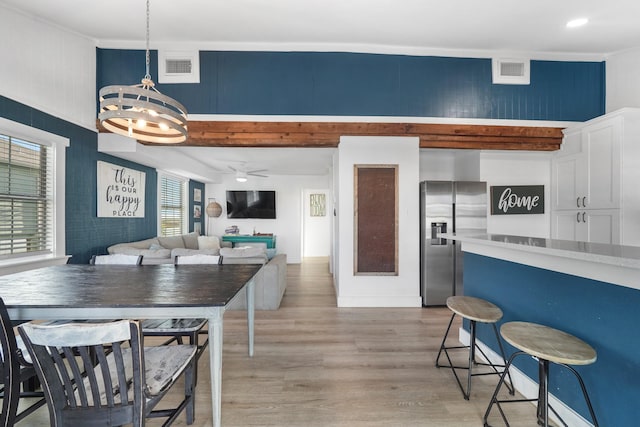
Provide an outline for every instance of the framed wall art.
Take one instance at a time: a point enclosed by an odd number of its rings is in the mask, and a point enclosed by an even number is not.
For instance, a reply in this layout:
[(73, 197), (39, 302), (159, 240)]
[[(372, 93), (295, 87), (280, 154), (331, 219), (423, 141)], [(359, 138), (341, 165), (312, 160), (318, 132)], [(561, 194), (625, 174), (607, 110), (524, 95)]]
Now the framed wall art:
[(122, 218), (145, 218), (145, 183), (146, 175), (144, 172), (101, 161), (97, 161), (97, 217)]

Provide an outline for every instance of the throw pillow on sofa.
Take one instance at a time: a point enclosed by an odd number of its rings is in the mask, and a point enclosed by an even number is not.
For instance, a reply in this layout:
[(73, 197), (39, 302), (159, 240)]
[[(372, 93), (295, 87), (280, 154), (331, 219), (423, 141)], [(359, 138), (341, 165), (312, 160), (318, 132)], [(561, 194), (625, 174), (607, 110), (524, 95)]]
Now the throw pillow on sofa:
[(178, 235), (179, 236), (159, 237), (157, 238), (159, 242), (162, 247), (168, 249), (181, 248), (185, 248), (184, 242), (182, 236)]
[(198, 249), (220, 249), (220, 245), (219, 238), (216, 236), (198, 236)]
[(184, 244), (184, 247), (188, 249), (198, 249), (198, 234), (195, 232), (190, 232), (192, 233), (185, 234), (181, 236), (183, 240)]

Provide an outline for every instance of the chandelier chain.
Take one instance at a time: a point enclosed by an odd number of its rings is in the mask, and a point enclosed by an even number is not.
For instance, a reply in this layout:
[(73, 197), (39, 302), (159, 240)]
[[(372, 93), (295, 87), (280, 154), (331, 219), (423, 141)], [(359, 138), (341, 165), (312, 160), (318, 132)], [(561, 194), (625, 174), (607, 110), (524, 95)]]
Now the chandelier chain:
[(149, 42), (150, 38), (150, 29), (149, 31), (150, 26), (149, 21), (150, 23), (150, 15), (149, 8), (150, 0), (147, 0), (146, 3), (146, 72), (145, 79), (151, 80), (150, 71), (150, 46)]

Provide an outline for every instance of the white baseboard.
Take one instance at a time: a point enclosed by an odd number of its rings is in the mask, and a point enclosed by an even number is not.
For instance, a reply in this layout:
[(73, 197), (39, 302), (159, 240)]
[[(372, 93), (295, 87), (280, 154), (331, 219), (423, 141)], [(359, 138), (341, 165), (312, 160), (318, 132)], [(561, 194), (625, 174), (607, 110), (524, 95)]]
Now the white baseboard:
[[(514, 387), (524, 398), (529, 399), (537, 398), (538, 392), (538, 383), (530, 378), (512, 364), (510, 372)], [(568, 425), (574, 427), (594, 427), (591, 423), (585, 419), (571, 408), (550, 393), (549, 396), (549, 402)], [(477, 344), (485, 353), (492, 363), (499, 364), (503, 363), (500, 355), (495, 352), (479, 340), (477, 340)], [(469, 345), (470, 339), (470, 333), (461, 327), (459, 330), (459, 339), (462, 344)], [(549, 416), (556, 424), (558, 421), (552, 411), (549, 411)], [(509, 355), (506, 355), (508, 360)]]
[(337, 299), (337, 303), (338, 307), (356, 307), (360, 308), (373, 307), (396, 307), (401, 308), (414, 307), (421, 307), (421, 298), (418, 296), (339, 296)]

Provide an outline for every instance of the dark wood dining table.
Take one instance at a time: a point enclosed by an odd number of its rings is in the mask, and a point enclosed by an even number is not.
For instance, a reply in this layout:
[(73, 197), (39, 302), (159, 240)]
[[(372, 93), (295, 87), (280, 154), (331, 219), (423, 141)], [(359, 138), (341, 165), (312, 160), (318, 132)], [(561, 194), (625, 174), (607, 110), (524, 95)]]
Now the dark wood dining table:
[(208, 325), (213, 425), (217, 427), (221, 425), (222, 356), (223, 332), (223, 314), (233, 300), (240, 297), (242, 288), (246, 288), (249, 356), (253, 356), (255, 295), (254, 277), (262, 266), (254, 264), (233, 264), (229, 265), (150, 265), (146, 266), (86, 265), (70, 265), (52, 266), (8, 275), (0, 277), (0, 292), (12, 320), (57, 319), (139, 319), (162, 318), (208, 318)]

